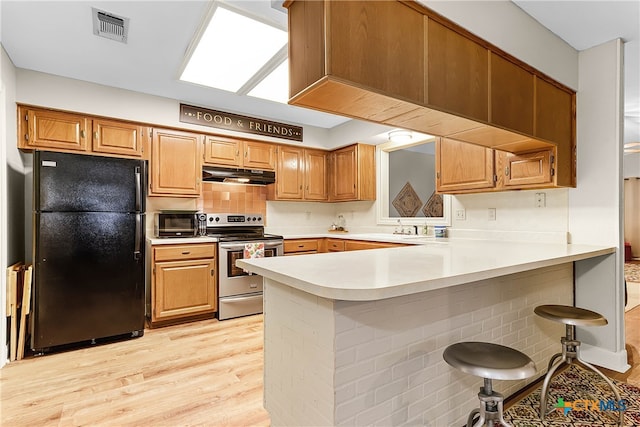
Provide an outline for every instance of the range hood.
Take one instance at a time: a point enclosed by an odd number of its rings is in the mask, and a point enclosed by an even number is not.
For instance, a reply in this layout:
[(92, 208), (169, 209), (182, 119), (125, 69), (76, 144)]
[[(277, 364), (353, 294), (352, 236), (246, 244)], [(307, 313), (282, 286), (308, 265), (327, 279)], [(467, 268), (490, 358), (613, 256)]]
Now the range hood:
[(275, 182), (275, 171), (269, 171), (235, 168), (226, 168), (220, 167), (204, 166), (202, 177), (203, 181), (214, 182), (223, 182), (249, 184), (267, 185)]

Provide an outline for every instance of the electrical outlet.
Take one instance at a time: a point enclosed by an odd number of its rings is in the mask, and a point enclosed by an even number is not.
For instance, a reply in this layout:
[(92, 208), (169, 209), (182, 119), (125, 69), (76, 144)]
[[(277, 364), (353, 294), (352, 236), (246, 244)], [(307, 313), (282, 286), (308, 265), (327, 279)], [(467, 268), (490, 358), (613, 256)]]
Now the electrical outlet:
[(496, 219), (496, 208), (489, 208), (488, 211), (488, 220), (491, 221), (495, 221)]
[(466, 220), (466, 211), (463, 209), (457, 209), (456, 212), (456, 220)]
[(546, 193), (542, 192), (540, 193), (535, 193), (535, 207), (542, 208), (542, 207), (546, 207)]

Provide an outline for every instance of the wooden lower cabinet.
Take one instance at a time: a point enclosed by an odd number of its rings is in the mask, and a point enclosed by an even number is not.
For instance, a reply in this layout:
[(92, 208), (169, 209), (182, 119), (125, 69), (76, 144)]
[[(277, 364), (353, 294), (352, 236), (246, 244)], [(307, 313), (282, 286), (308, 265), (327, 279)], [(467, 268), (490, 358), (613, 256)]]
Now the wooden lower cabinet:
[(152, 246), (152, 269), (150, 304), (150, 322), (152, 326), (157, 326), (163, 323), (175, 323), (212, 314), (217, 310), (215, 244), (191, 244), (189, 245), (160, 245)]
[(406, 245), (398, 243), (380, 242), (368, 241), (354, 240), (350, 240), (344, 239), (344, 250), (347, 251), (365, 250), (372, 249), (387, 248), (404, 246)]
[(382, 242), (359, 240), (332, 238), (306, 238), (304, 239), (286, 239), (284, 242), (284, 255), (291, 255), (310, 254), (317, 253), (336, 252), (373, 249), (406, 246), (405, 244), (399, 243)]
[(286, 239), (284, 242), (284, 255), (299, 255), (304, 254), (317, 253), (321, 251), (320, 242), (324, 239), (309, 238), (311, 239)]

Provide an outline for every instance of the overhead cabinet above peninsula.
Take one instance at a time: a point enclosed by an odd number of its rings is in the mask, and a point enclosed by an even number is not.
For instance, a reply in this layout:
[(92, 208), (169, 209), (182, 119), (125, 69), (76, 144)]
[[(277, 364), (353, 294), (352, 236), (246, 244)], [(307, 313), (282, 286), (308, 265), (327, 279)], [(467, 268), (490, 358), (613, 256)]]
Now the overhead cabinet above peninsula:
[(421, 132), (516, 154), (543, 152), (553, 153), (556, 164), (550, 186), (575, 186), (575, 92), (432, 11), (413, 1), (294, 1), (287, 1), (289, 23), (290, 103), (296, 105)]

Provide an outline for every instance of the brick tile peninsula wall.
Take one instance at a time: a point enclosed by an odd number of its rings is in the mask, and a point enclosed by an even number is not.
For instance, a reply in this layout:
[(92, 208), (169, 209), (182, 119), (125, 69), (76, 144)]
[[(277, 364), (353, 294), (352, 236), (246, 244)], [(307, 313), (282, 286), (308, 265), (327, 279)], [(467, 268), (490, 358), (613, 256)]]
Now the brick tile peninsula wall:
[[(449, 344), (460, 341), (488, 341), (513, 347), (529, 355), (536, 363), (540, 376), (545, 372), (547, 360), (559, 350), (559, 338), (564, 332), (563, 326), (534, 316), (533, 308), (540, 304), (573, 304), (573, 264), (568, 263), (432, 291), (383, 300), (359, 302), (335, 301), (312, 295), (267, 279), (265, 298), (265, 341), (266, 403), (273, 425), (292, 425), (303, 419), (310, 425), (421, 425), (432, 426), (465, 424), (468, 412), (477, 404), (477, 395), (482, 379), (456, 371), (443, 361), (442, 352)], [(495, 381), (495, 389), (508, 396), (532, 381), (535, 377), (525, 381)], [(285, 298), (290, 304), (276, 304)], [(282, 350), (275, 354), (269, 348)], [(278, 402), (287, 402), (282, 408)]]

